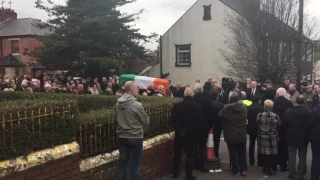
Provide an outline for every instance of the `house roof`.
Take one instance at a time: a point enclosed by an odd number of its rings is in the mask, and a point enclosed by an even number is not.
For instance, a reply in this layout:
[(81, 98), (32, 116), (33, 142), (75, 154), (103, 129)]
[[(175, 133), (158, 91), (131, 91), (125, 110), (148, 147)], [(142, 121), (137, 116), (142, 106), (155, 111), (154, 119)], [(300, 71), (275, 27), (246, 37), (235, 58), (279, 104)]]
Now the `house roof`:
[(154, 67), (155, 66), (149, 66), (147, 67), (141, 71), (138, 75), (143, 75)]
[(242, 5), (242, 3), (240, 3), (244, 1), (240, 0), (242, 1), (232, 0), (220, 0), (221, 2), (233, 10), (239, 14), (243, 16)]
[[(220, 0), (220, 1), (233, 10), (240, 15), (246, 18), (250, 18), (250, 15), (244, 12), (244, 8), (252, 8), (254, 7), (249, 7), (245, 4), (252, 2), (252, 1), (248, 0)], [(262, 10), (259, 10), (262, 17), (269, 18), (273, 19), (273, 22), (278, 25), (275, 25), (282, 28), (286, 28), (288, 30), (285, 32), (289, 33), (286, 35), (289, 36), (291, 39), (293, 35), (298, 35), (298, 31), (292, 27), (285, 23), (274, 15)], [(310, 43), (312, 42), (308, 37), (304, 36), (303, 35), (303, 40), (306, 41), (308, 41)], [(259, 1), (254, 1), (255, 2), (259, 3)], [(258, 7), (258, 4), (255, 5)]]
[(43, 36), (51, 32), (47, 29), (39, 29), (37, 26), (37, 24), (43, 24), (40, 20), (31, 18), (23, 18), (21, 19), (9, 19), (1, 23), (0, 24), (0, 37), (9, 36), (17, 36), (34, 35), (38, 35)]
[(31, 69), (36, 70), (43, 70), (47, 68), (43, 65), (41, 64), (43, 63), (37, 62), (31, 67)]
[(0, 67), (18, 67), (23, 66), (23, 64), (20, 60), (19, 57), (15, 56), (14, 56), (11, 54), (7, 56), (0, 59)]

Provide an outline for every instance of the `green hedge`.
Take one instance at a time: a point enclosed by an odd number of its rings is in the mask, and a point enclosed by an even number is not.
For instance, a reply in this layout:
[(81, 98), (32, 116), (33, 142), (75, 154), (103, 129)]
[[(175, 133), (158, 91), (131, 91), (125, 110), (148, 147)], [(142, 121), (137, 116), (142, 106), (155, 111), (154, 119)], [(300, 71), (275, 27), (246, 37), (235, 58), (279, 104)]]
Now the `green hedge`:
[(76, 102), (69, 99), (64, 100), (25, 100), (9, 101), (0, 103), (0, 117), (1, 115), (0, 124), (0, 160), (10, 159), (19, 156), (28, 154), (34, 151), (44, 149), (71, 142), (75, 140), (77, 126), (75, 119), (77, 119), (78, 113)]
[[(65, 94), (43, 93), (11, 92), (0, 92), (0, 160), (12, 158), (30, 153), (30, 152), (55, 146), (71, 142), (75, 139), (80, 144), (82, 157), (92, 156), (101, 153), (107, 152), (116, 148), (117, 143), (115, 105), (119, 97), (115, 96), (75, 95)], [(170, 121), (170, 112), (173, 104), (180, 101), (181, 99), (157, 97), (147, 97), (141, 96), (137, 98), (143, 105), (150, 118), (150, 125), (145, 137), (149, 137), (166, 132), (171, 130)]]
[[(78, 123), (80, 127), (77, 134), (77, 141), (80, 145), (81, 152), (81, 156), (84, 157), (93, 156), (101, 153), (110, 152), (116, 148), (117, 142), (117, 137), (116, 128), (117, 124), (116, 119), (115, 108), (104, 108), (106, 109), (93, 110), (86, 113), (79, 113)], [(150, 118), (150, 124), (145, 136), (150, 137), (171, 131), (171, 124), (170, 122), (171, 110), (173, 103), (179, 102), (181, 100), (179, 99), (156, 97), (149, 97), (145, 98), (139, 98), (139, 100), (143, 102), (144, 109)]]

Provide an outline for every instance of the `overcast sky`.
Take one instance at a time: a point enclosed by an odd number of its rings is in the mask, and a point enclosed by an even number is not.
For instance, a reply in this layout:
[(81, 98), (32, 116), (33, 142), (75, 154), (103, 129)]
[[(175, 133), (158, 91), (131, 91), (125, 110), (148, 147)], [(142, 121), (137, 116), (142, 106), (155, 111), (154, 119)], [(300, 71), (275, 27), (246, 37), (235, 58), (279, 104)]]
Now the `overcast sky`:
[[(141, 29), (141, 33), (148, 35), (154, 31), (160, 35), (170, 28), (171, 25), (193, 4), (198, 0), (137, 0), (137, 2), (130, 4), (123, 8), (122, 7), (123, 11), (131, 13), (144, 9), (144, 13), (140, 15), (140, 19), (136, 21), (136, 26)], [(48, 17), (44, 11), (39, 10), (35, 8), (35, 0), (12, 0), (12, 7), (18, 14), (18, 18), (22, 18), (29, 17), (40, 19), (44, 21), (48, 19)], [(320, 22), (320, 0), (308, 0), (307, 10), (311, 12), (313, 16), (315, 16)], [(51, 0), (57, 4), (62, 4), (67, 0)], [(146, 46), (149, 48), (154, 48), (157, 46), (154, 44), (147, 44)], [(9, 7), (8, 3), (5, 3), (5, 7)], [(9, 2), (9, 0), (4, 0), (5, 2)], [(48, 0), (42, 0), (45, 2)]]

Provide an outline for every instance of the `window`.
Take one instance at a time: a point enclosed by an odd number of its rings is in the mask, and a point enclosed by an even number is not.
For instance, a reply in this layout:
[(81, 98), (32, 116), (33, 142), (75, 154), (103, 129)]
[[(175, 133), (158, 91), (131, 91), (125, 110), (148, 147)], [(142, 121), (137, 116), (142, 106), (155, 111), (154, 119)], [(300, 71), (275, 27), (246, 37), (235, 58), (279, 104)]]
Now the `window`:
[(191, 44), (187, 44), (189, 45), (176, 45), (176, 66), (191, 66)]
[(20, 54), (19, 51), (19, 40), (11, 40), (11, 53), (15, 55)]
[(211, 5), (207, 5), (206, 7), (204, 4), (203, 8), (204, 6), (204, 14), (203, 19), (204, 21), (208, 21), (211, 20)]

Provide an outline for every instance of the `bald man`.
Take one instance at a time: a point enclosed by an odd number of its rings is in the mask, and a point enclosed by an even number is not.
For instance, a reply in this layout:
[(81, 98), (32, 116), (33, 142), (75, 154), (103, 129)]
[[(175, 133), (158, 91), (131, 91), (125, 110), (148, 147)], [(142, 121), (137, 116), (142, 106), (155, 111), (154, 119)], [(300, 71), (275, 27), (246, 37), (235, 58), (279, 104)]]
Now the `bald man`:
[(125, 82), (124, 89), (125, 93), (119, 98), (116, 104), (116, 111), (118, 127), (117, 128), (117, 132), (119, 136), (119, 151), (120, 155), (119, 157), (118, 176), (118, 180), (126, 180), (128, 162), (130, 162), (130, 168), (129, 172), (130, 176), (130, 180), (138, 180), (140, 171), (142, 154), (143, 148), (143, 140), (144, 134), (149, 124), (149, 117), (145, 112), (143, 107), (141, 103), (137, 101), (136, 97), (138, 94), (138, 88), (136, 84), (132, 81)]
[(202, 114), (201, 110), (201, 106), (195, 102), (192, 98), (194, 94), (193, 90), (189, 86), (185, 89), (183, 101), (175, 104), (172, 110), (172, 114), (171, 118), (172, 122), (172, 125), (175, 130), (174, 148), (173, 167), (173, 178), (179, 178), (181, 159), (182, 153), (185, 152), (186, 154), (186, 168), (185, 170), (186, 176), (185, 180), (192, 180), (197, 179), (192, 175), (194, 164), (194, 158), (196, 154), (196, 150), (197, 146), (194, 145), (197, 143), (197, 136), (200, 130), (199, 127), (199, 118), (203, 117), (198, 115)]

